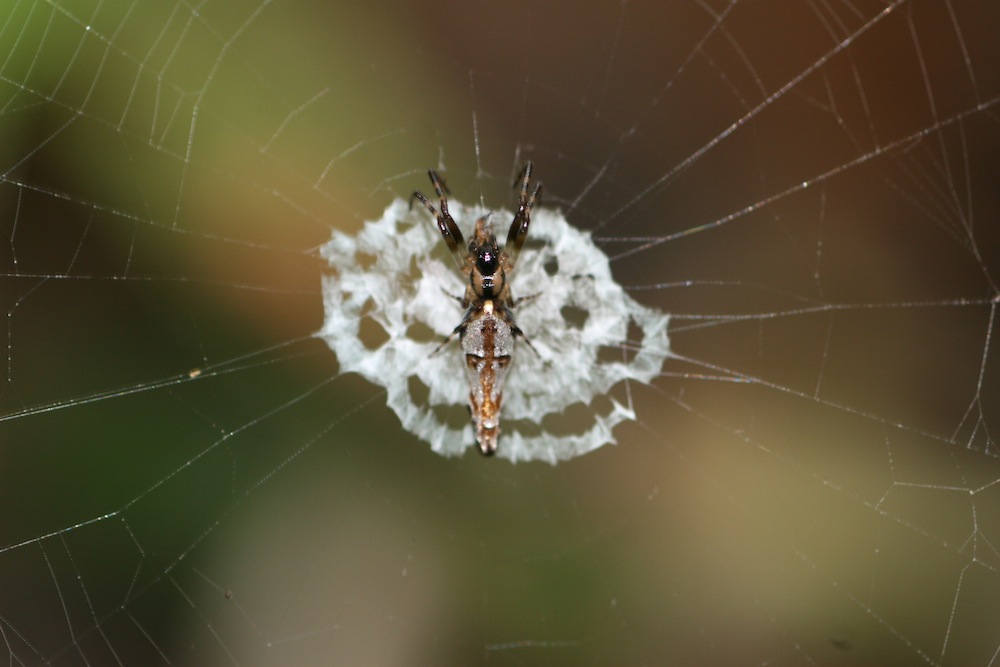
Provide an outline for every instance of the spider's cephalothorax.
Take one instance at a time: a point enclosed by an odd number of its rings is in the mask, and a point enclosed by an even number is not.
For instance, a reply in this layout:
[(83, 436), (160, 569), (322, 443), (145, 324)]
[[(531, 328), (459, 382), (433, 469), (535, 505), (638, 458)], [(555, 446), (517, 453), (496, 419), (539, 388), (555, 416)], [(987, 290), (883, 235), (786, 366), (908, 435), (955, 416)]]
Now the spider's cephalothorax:
[(465, 358), (465, 367), (470, 389), (469, 402), (480, 452), (488, 456), (496, 453), (499, 431), (499, 418), (504, 384), (511, 364), (515, 337), (524, 335), (514, 322), (512, 310), (517, 304), (511, 294), (508, 279), (525, 240), (530, 222), (530, 212), (541, 190), (541, 185), (537, 183), (529, 195), (528, 191), (532, 165), (528, 161), (520, 177), (520, 193), (518, 207), (502, 250), (498, 247), (489, 214), (477, 220), (473, 237), (466, 248), (462, 233), (449, 213), (444, 185), (434, 170), (428, 172), (440, 204), (440, 213), (419, 190), (413, 193), (435, 217), (439, 228), (452, 255), (468, 279), (465, 294), (459, 301), (466, 310), (464, 317), (446, 341), (458, 333)]

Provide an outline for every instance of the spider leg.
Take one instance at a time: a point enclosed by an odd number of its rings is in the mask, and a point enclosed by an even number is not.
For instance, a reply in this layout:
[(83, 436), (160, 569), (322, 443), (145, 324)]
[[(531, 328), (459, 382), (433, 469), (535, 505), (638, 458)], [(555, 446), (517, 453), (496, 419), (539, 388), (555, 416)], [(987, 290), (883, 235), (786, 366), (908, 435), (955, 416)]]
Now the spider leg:
[[(511, 331), (514, 337), (522, 339), (535, 354), (540, 357), (541, 356), (533, 345), (530, 340), (516, 324), (510, 307), (504, 305), (500, 307), (502, 316), (511, 327)], [(522, 302), (525, 298), (530, 299), (538, 295), (534, 295), (517, 300)]]
[(523, 332), (520, 328), (514, 327), (512, 331), (515, 337), (519, 338), (524, 341), (536, 356), (541, 357), (540, 353), (537, 350), (531, 342), (531, 341)]
[(464, 298), (453, 294), (443, 287), (441, 287), (441, 291), (446, 295), (455, 300), (465, 308), (469, 305)]
[(433, 357), (447, 345), (456, 335), (461, 333), (461, 331), (464, 327), (464, 324), (458, 327), (450, 334), (433, 350), (429, 356)]
[(471, 318), (471, 310), (466, 312), (466, 314), (460, 324), (433, 350), (429, 356), (434, 356), (442, 349), (457, 335), (461, 335), (466, 328)]
[(440, 213), (421, 191), (415, 191), (411, 196), (410, 201), (411, 205), (414, 198), (419, 199), (426, 208), (435, 216), (438, 227), (453, 257), (461, 269), (466, 265), (466, 257), (465, 242), (462, 234), (448, 210), (445, 188), (437, 173), (433, 170), (429, 170), (428, 174), (439, 199), (440, 207)]
[(530, 212), (535, 203), (540, 198), (541, 184), (537, 182), (529, 197), (528, 189), (532, 167), (532, 163), (528, 161), (519, 176), (521, 183), (518, 209), (511, 224), (503, 251), (507, 261), (507, 268), (512, 270), (526, 238), (530, 220)]
[(514, 299), (511, 300), (511, 307), (515, 308), (524, 303), (534, 299), (541, 295), (540, 291), (536, 293)]

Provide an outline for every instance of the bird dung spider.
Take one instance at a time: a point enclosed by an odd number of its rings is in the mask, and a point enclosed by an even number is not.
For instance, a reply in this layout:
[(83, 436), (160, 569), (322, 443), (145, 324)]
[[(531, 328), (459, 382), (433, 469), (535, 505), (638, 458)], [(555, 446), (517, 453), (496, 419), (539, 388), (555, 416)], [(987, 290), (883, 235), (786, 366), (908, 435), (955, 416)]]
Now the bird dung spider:
[(469, 385), (469, 404), (479, 449), (485, 457), (495, 454), (498, 446), (499, 424), (503, 390), (513, 358), (515, 338), (525, 336), (515, 322), (512, 310), (522, 301), (513, 298), (508, 280), (528, 233), (531, 210), (540, 194), (541, 184), (537, 182), (529, 196), (529, 188), (532, 164), (529, 160), (522, 171), (519, 202), (503, 248), (499, 248), (491, 224), (491, 213), (476, 220), (474, 234), (466, 249), (462, 233), (449, 213), (445, 189), (437, 173), (430, 169), (428, 174), (439, 200), (440, 212), (419, 189), (410, 197), (419, 199), (435, 218), (439, 229), (452, 256), (467, 280), (465, 295), (458, 299), (465, 310), (464, 317), (438, 349), (457, 334), (465, 356), (465, 370)]

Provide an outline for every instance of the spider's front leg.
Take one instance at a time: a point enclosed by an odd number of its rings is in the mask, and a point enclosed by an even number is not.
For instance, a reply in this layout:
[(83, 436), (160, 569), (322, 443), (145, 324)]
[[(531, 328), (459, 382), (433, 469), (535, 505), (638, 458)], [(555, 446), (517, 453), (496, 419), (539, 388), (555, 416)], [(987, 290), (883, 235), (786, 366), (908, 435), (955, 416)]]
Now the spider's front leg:
[(529, 197), (528, 193), (530, 177), (532, 169), (532, 162), (528, 161), (519, 176), (521, 182), (518, 209), (515, 215), (508, 233), (503, 252), (507, 265), (505, 270), (512, 270), (527, 236), (528, 228), (530, 224), (530, 211), (541, 194), (542, 184), (537, 182)]
[(410, 201), (411, 205), (414, 198), (419, 199), (435, 218), (440, 231), (452, 255), (460, 269), (466, 267), (467, 252), (463, 235), (448, 211), (447, 199), (445, 193), (445, 187), (435, 170), (429, 170), (428, 174), (438, 197), (441, 209), (440, 214), (423, 193), (418, 190), (411, 195)]

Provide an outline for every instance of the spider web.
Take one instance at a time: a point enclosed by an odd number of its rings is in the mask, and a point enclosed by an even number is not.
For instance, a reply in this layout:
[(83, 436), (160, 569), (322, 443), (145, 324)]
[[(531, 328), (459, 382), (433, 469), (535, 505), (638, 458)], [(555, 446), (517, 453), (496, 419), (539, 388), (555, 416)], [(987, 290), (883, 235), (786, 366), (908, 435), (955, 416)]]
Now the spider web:
[[(991, 4), (936, 1), (590, 3), (450, 3), (429, 13), (403, 3), (136, 3), (57, 0), (8, 2), (0, 16), (0, 195), (6, 358), (0, 413), (0, 647), (10, 664), (780, 664), (997, 664), (1000, 653), (1000, 482), (996, 313), (998, 298), (998, 9)], [(427, 167), (439, 169), (460, 201), (510, 209), (514, 176), (527, 158), (545, 185), (545, 201), (603, 247), (616, 279), (637, 302), (670, 313), (671, 357), (653, 383), (618, 387), (639, 418), (614, 430), (617, 444), (555, 466), (439, 456), (399, 426), (380, 388), (345, 372), (322, 339), (321, 248), (336, 231), (352, 234), (425, 182)], [(594, 419), (584, 410), (564, 414), (565, 424)]]

